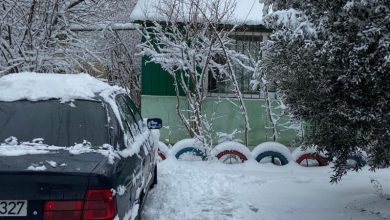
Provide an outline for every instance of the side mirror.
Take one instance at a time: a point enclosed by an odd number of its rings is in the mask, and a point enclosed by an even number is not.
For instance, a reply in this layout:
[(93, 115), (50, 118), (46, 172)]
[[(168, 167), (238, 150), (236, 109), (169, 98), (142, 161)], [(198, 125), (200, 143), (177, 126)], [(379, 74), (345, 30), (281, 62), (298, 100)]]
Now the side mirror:
[(162, 119), (158, 118), (150, 118), (152, 119), (147, 119), (147, 125), (148, 129), (161, 129), (162, 127)]

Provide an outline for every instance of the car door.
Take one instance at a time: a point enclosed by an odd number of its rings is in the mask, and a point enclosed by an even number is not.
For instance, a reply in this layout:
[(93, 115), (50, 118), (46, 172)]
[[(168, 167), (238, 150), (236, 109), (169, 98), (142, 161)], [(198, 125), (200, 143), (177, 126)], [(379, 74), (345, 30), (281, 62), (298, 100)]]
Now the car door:
[[(145, 155), (144, 151), (141, 147), (139, 152), (131, 156), (123, 158), (121, 161), (120, 168), (119, 167), (121, 173), (123, 174), (119, 176), (123, 179), (126, 179), (128, 184), (125, 186), (128, 191), (129, 189), (129, 194), (128, 198), (124, 198), (127, 204), (130, 203), (130, 207), (140, 203), (140, 198), (144, 183), (144, 178), (143, 167)], [(137, 132), (134, 127), (136, 123), (134, 117), (123, 99), (122, 95), (117, 95), (115, 100), (118, 107), (121, 118), (124, 131), (125, 140), (124, 141), (124, 149), (133, 147), (132, 145), (137, 134)], [(127, 180), (131, 179), (131, 181)]]

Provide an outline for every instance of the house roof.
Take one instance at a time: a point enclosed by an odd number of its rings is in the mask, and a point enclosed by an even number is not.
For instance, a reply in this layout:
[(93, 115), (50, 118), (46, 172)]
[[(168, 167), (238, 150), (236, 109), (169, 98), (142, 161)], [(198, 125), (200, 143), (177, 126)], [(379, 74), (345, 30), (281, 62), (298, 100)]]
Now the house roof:
[[(259, 0), (219, 0), (222, 5), (225, 4), (231, 5), (231, 1), (235, 6), (231, 16), (223, 21), (223, 24), (240, 25), (263, 25), (263, 8), (264, 4), (259, 2)], [(167, 5), (163, 2), (174, 0), (138, 0), (136, 5), (130, 16), (130, 20), (135, 21), (166, 21), (167, 17), (157, 8), (161, 8), (161, 5)], [(187, 15), (190, 7), (186, 7), (191, 0), (177, 0), (178, 6), (177, 14), (182, 15)], [(206, 5), (211, 5), (209, 4), (218, 0), (198, 0)], [(187, 16), (179, 16), (178, 21), (184, 22)]]

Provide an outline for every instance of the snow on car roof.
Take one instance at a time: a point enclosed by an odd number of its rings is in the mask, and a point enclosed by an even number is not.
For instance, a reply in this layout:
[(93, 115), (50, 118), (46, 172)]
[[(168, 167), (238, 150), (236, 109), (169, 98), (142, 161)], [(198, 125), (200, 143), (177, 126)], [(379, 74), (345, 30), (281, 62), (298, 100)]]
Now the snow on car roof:
[(46, 74), (40, 73), (22, 72), (24, 73), (19, 73), (7, 75), (0, 77), (0, 101), (7, 101), (28, 100), (33, 101), (53, 99), (60, 99), (63, 101), (69, 101), (75, 99), (94, 99), (95, 95), (107, 94), (107, 92), (112, 93), (116, 91), (123, 91), (125, 90), (117, 86), (112, 86), (87, 74)]
[[(236, 6), (233, 12), (232, 17), (229, 17), (229, 20), (224, 21), (223, 23), (228, 24), (233, 24), (244, 25), (242, 24), (251, 25), (258, 25), (263, 24), (263, 10), (264, 4), (259, 2), (259, 0), (235, 0)], [(167, 19), (162, 15), (156, 7), (164, 1), (160, 0), (138, 0), (136, 5), (130, 16), (130, 20), (136, 21), (138, 20), (145, 21), (149, 20), (156, 21), (163, 21)], [(223, 0), (222, 4), (225, 2), (229, 4), (230, 0)], [(181, 5), (180, 9), (186, 10), (186, 8)], [(189, 14), (184, 12), (185, 13), (179, 12), (182, 14)], [(181, 4), (185, 1), (180, 1)]]

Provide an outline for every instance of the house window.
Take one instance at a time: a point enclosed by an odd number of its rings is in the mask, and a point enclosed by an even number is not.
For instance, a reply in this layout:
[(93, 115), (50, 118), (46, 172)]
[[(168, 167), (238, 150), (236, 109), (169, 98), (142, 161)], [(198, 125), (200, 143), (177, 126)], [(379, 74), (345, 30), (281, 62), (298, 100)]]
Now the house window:
[[(263, 39), (263, 36), (255, 33), (239, 33), (230, 37), (236, 41), (232, 48), (239, 52), (248, 56), (256, 61), (260, 59), (260, 45)], [(232, 83), (225, 77), (221, 78), (217, 76), (210, 74), (209, 77), (208, 85), (209, 95), (224, 93), (227, 95), (233, 93)], [(244, 94), (251, 94), (258, 93), (251, 90), (250, 83), (252, 77), (252, 73), (243, 67), (239, 65), (234, 65), (234, 68), (241, 92)], [(245, 64), (249, 66), (253, 66), (250, 62)]]

